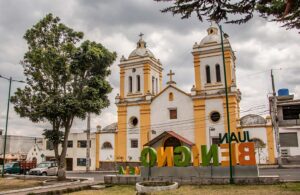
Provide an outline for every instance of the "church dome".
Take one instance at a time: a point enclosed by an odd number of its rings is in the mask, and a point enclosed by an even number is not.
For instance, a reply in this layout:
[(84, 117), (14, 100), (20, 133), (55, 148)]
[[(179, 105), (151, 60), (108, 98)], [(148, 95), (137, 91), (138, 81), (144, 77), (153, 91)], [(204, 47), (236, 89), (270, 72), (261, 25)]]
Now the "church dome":
[[(221, 39), (219, 31), (219, 28), (217, 24), (213, 21), (211, 24), (211, 25), (207, 30), (208, 35), (203, 38), (200, 43), (200, 46), (203, 46), (207, 44), (212, 44), (214, 43), (221, 44)], [(225, 37), (224, 39), (224, 43), (228, 42), (228, 41)]]
[(140, 34), (140, 38), (141, 37), (137, 43), (137, 48), (130, 53), (129, 58), (130, 60), (130, 58), (139, 57), (145, 57), (147, 56), (155, 58), (153, 53), (147, 48), (146, 47), (146, 42), (142, 39), (142, 35), (144, 34)]

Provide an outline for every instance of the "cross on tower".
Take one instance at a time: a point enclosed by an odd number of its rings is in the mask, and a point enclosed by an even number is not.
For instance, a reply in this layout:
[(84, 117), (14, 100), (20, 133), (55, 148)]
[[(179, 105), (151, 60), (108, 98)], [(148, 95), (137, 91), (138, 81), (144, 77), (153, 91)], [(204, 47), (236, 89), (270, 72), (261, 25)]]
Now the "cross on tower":
[(142, 32), (139, 34), (140, 38), (141, 40), (142, 38), (142, 37), (144, 34)]
[(175, 74), (174, 71), (173, 73), (171, 69), (170, 72), (166, 75), (170, 77), (168, 82), (166, 83), (169, 84), (176, 84), (175, 80), (174, 82), (172, 78)]

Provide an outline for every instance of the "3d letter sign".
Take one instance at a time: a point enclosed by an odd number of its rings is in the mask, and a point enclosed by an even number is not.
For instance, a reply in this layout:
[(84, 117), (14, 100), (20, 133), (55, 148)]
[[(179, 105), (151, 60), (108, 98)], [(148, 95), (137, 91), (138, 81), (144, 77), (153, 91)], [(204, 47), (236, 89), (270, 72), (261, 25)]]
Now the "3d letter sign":
[[(171, 147), (160, 147), (156, 150), (151, 147), (147, 147), (142, 150), (141, 155), (141, 160), (142, 166), (149, 167), (153, 167), (157, 163), (157, 167), (162, 167), (166, 165), (170, 167), (173, 166), (183, 167), (190, 166), (192, 160), (193, 166), (200, 166), (200, 160), (199, 149), (194, 145), (191, 149), (185, 146), (180, 146), (175, 148)], [(233, 167), (238, 161), (240, 165), (256, 165), (255, 154), (255, 149), (254, 144), (249, 136), (249, 132), (245, 131), (242, 139), (240, 131), (237, 136), (235, 133), (231, 133), (230, 138), (232, 143), (230, 144), (231, 150), (231, 158)], [(214, 166), (219, 166), (219, 149), (221, 154), (221, 166), (229, 166), (229, 137), (227, 133), (222, 136), (220, 133), (219, 137), (221, 145), (212, 144), (209, 149), (206, 145), (201, 145), (201, 154), (202, 166), (209, 166), (211, 161)], [(227, 143), (222, 143), (225, 141)]]

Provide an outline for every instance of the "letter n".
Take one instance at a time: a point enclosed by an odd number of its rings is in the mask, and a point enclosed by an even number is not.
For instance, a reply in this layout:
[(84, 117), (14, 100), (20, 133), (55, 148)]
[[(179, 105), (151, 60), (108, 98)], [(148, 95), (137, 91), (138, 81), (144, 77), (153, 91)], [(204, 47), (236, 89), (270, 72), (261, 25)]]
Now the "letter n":
[(218, 166), (219, 165), (218, 154), (218, 146), (216, 144), (212, 144), (210, 149), (208, 153), (207, 152), (207, 147), (206, 145), (202, 145), (201, 148), (202, 164), (204, 166), (209, 166), (210, 164), (211, 159), (213, 158), (213, 164), (214, 166)]

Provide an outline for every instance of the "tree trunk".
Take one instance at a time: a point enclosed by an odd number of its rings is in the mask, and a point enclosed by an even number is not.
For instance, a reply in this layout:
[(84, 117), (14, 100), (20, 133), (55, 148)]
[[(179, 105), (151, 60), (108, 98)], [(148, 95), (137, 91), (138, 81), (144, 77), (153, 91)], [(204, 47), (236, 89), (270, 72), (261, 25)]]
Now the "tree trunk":
[(61, 181), (66, 179), (65, 162), (65, 160), (67, 149), (68, 138), (73, 119), (70, 119), (65, 122), (65, 126), (64, 139), (62, 145), (62, 150), (59, 158), (58, 165), (58, 180)]

